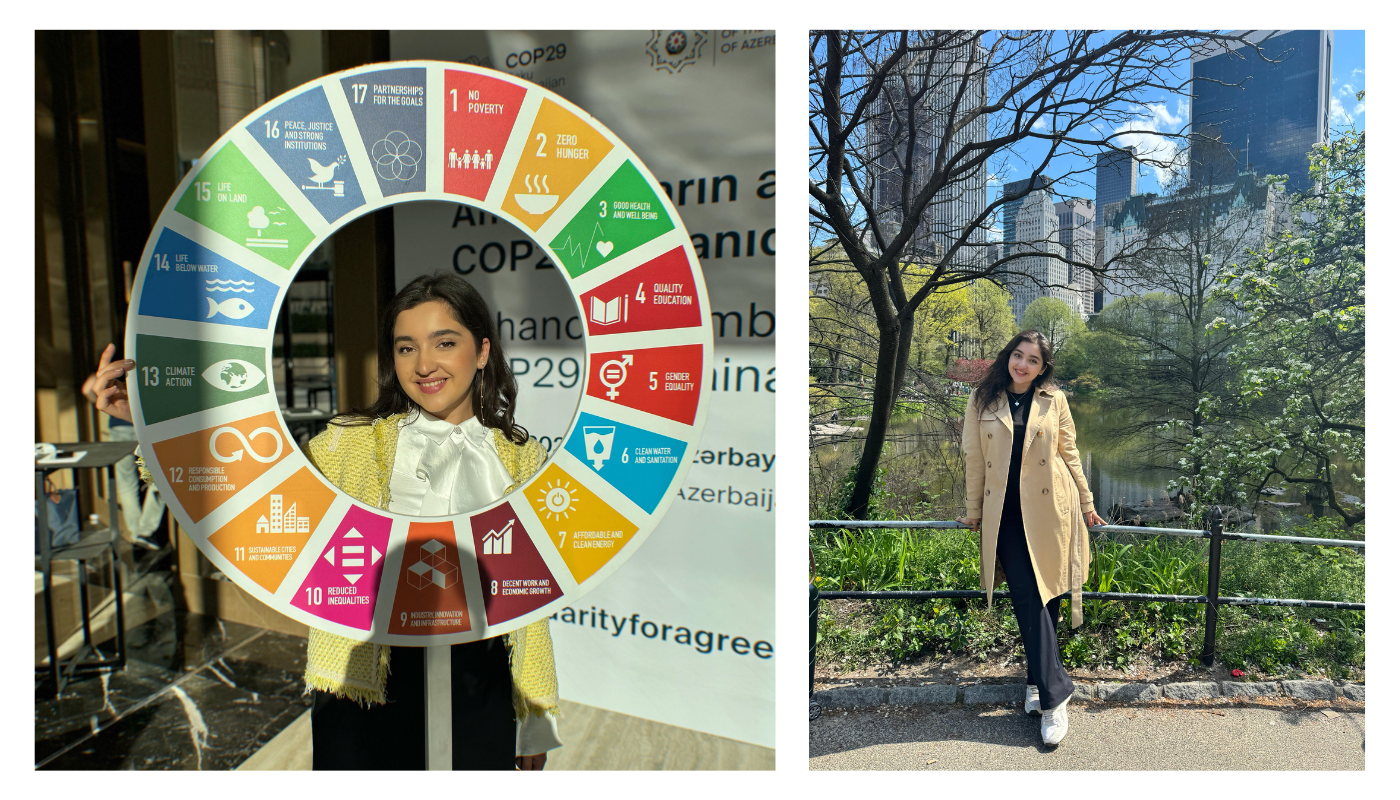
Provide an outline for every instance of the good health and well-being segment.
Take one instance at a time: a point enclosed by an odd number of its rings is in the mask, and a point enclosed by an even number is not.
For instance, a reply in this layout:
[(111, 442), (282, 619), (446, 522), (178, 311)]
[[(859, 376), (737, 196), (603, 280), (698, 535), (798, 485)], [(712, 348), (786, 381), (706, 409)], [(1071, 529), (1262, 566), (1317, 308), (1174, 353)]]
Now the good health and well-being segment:
[[(394, 644), (463, 642), (504, 633), (548, 615), (605, 579), (654, 527), (673, 499), (701, 431), (710, 347), (708, 299), (698, 261), (663, 190), (634, 154), (589, 113), (547, 90), (511, 75), (457, 63), (417, 61), (373, 65), (326, 76), (274, 99), (234, 126), (196, 163), (156, 220), (135, 281), (125, 348), (138, 363), (127, 382), (147, 464), (170, 489), (166, 500), (191, 537), (234, 581), (295, 620), (359, 639)], [(547, 463), (503, 500), (447, 519), (405, 517), (360, 503), (326, 480), (287, 433), (273, 385), (273, 329), (286, 288), (311, 251), (353, 217), (411, 199), (468, 204), (521, 226), (540, 248), (550, 250), (579, 305), (588, 364), (589, 413), (579, 413), (561, 449), (571, 454)]]
[(556, 236), (550, 246), (571, 277), (576, 278), (674, 229), (675, 225), (660, 201), (655, 189), (630, 160), (621, 164), (607, 181)]

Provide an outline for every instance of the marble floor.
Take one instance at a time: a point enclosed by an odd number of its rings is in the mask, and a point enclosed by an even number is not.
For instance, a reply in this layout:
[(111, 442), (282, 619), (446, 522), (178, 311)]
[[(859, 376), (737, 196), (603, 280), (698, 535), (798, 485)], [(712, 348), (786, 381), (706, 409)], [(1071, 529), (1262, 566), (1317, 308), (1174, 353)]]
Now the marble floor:
[[(157, 553), (136, 565), (126, 593), (128, 666), (121, 671), (79, 678), (53, 699), (51, 683), (35, 678), (35, 766), (47, 770), (309, 770), (311, 761), (310, 700), (301, 695), (305, 647), (303, 638), (181, 611), (172, 594), (173, 575)], [(550, 753), (548, 770), (630, 769), (774, 769), (774, 750), (563, 700), (560, 730), (565, 746)]]
[[(127, 620), (127, 667), (123, 670), (77, 678), (55, 699), (48, 678), (35, 676), (35, 764), (38, 769), (233, 769), (308, 710), (310, 701), (300, 695), (305, 646), (302, 638), (181, 611), (174, 599), (167, 551), (133, 564), (124, 601)], [(110, 651), (111, 640), (98, 646)], [(94, 617), (112, 612), (101, 608)]]

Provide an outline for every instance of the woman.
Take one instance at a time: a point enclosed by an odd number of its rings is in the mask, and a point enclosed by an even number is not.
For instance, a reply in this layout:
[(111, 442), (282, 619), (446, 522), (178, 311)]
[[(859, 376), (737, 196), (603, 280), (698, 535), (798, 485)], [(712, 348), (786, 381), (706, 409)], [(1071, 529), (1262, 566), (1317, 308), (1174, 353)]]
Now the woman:
[[(546, 454), (513, 420), (517, 386), (497, 339), (491, 311), (474, 287), (454, 275), (431, 275), (411, 281), (387, 307), (378, 335), (378, 397), (369, 407), (341, 416), (306, 446), (308, 458), (333, 484), (363, 503), (398, 514), (436, 516), (463, 513), (497, 501), (537, 471)], [(358, 642), (311, 628), (308, 643), (306, 687), (312, 693), (313, 769), (425, 769), (423, 649)], [(558, 706), (553, 654), (546, 621), (542, 620), (508, 636), (452, 646), (453, 769), (543, 769), (546, 751), (560, 745), (555, 722)], [(106, 352), (98, 374), (98, 409), (129, 421), (130, 408), (122, 375), (136, 368), (133, 360), (108, 364)]]
[[(974, 394), (968, 400), (961, 443), (966, 460), (967, 516), (959, 521), (981, 531), (981, 584), (991, 605), (992, 589), (1004, 579), (1008, 584), (1027, 659), (1026, 713), (1042, 713), (1041, 730), (1045, 745), (1056, 746), (1068, 731), (1067, 707), (1074, 687), (1060, 661), (1057, 632), (1061, 594), (1072, 591), (1072, 627), (1082, 624), (1080, 588), (1086, 579), (1090, 559), (1086, 526), (1101, 525), (1077, 454), (1074, 423), (1065, 396), (1053, 381), (1054, 361), (1049, 341), (1036, 330), (1020, 332), (1002, 349)], [(1082, 523), (1074, 509), (1084, 514)]]

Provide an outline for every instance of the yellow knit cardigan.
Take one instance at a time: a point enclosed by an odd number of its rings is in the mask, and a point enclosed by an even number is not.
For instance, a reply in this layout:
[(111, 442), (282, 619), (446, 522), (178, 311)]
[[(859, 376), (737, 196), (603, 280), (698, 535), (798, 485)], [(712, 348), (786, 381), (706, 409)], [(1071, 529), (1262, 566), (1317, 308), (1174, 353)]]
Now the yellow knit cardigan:
[[(408, 415), (399, 414), (364, 425), (338, 425), (334, 423), (308, 443), (305, 451), (312, 462), (332, 483), (358, 501), (383, 511), (388, 508), (390, 480), (401, 421)], [(313, 628), (309, 637), (305, 676), (306, 691), (321, 690), (366, 704), (385, 704), (385, 684), (389, 669), (391, 647), (368, 642), (360, 642)], [(546, 618), (508, 634), (513, 686), (513, 698), (517, 719), (524, 720), (527, 715), (559, 715), (556, 671)], [(494, 430), (497, 453), (514, 483), (505, 490), (509, 493), (536, 472), (545, 459), (545, 449), (535, 439), (516, 446), (498, 430)]]

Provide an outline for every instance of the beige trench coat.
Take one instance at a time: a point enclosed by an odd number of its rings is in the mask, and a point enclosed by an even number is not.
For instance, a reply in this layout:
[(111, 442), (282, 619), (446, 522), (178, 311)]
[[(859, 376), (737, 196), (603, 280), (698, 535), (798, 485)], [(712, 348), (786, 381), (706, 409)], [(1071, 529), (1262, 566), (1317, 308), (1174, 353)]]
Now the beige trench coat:
[[(1083, 515), (1094, 509), (1094, 501), (1080, 463), (1074, 425), (1065, 395), (1058, 390), (1038, 389), (1028, 413), (1020, 476), (1021, 508), (1031, 560), (1043, 604), (1072, 590), (1072, 627), (1082, 624), (1081, 586), (1087, 579), (1090, 557), (1088, 534)], [(981, 519), (981, 584), (990, 605), (993, 589), (1005, 579), (995, 555), (1009, 472), (1014, 431), (1008, 401), (1003, 393), (991, 407), (979, 410), (970, 396), (962, 434), (962, 448), (966, 461), (967, 517)]]

